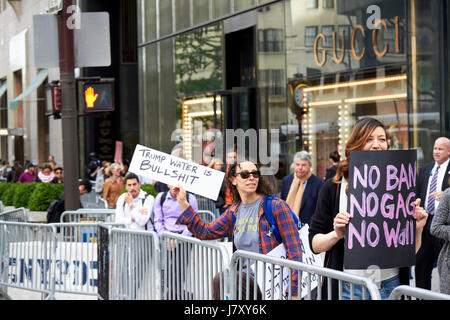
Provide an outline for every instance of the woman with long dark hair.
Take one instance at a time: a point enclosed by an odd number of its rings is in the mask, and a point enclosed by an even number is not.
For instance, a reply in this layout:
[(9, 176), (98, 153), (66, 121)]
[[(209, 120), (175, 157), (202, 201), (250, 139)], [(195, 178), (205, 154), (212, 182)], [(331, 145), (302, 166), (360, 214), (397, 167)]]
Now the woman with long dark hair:
[[(344, 270), (344, 242), (345, 228), (351, 218), (347, 210), (348, 186), (347, 182), (349, 173), (350, 153), (354, 151), (367, 150), (388, 150), (386, 129), (381, 122), (373, 118), (365, 118), (356, 122), (352, 132), (346, 144), (345, 155), (346, 159), (340, 162), (335, 177), (326, 181), (319, 194), (316, 210), (311, 220), (311, 224), (309, 228), (309, 242), (313, 252), (317, 254), (326, 251), (325, 262), (326, 267), (363, 276), (370, 276), (372, 270)], [(378, 270), (378, 279), (373, 279), (380, 285), (380, 296), (386, 300), (395, 287), (401, 284), (409, 285), (409, 267)], [(421, 234), (427, 218), (426, 211), (419, 205), (421, 200), (417, 199), (414, 217), (416, 221), (416, 253), (421, 243)], [(338, 299), (338, 281), (332, 280), (332, 299)], [(350, 291), (348, 283), (343, 282), (343, 298), (348, 300)], [(362, 287), (355, 285), (355, 299), (360, 298), (362, 294)], [(321, 290), (326, 290), (326, 282)]]
[[(263, 203), (265, 195), (272, 195), (272, 212), (278, 226), (282, 240), (286, 248), (290, 260), (301, 261), (300, 241), (297, 227), (290, 213), (287, 204), (282, 200), (274, 196), (272, 186), (260, 173), (258, 166), (249, 160), (241, 163), (232, 165), (228, 171), (226, 178), (226, 182), (230, 188), (234, 203), (216, 220), (208, 224), (202, 221), (186, 200), (186, 192), (181, 187), (178, 196), (178, 200), (184, 211), (176, 223), (186, 224), (195, 237), (204, 240), (232, 237), (234, 249), (266, 254), (281, 243), (269, 232), (271, 227), (264, 214)], [(292, 280), (292, 295), (297, 296), (297, 274), (295, 273)], [(252, 293), (252, 280), (249, 287)], [(260, 291), (257, 298), (262, 298)], [(217, 293), (214, 289), (216, 298), (218, 298)]]

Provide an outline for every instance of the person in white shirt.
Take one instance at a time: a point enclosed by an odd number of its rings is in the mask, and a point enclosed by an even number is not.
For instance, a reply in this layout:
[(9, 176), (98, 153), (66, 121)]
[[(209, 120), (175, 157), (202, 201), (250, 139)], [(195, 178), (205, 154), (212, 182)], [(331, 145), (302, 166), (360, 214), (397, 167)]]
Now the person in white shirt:
[(154, 197), (141, 189), (139, 179), (137, 175), (131, 172), (128, 172), (124, 179), (125, 187), (128, 192), (121, 194), (116, 203), (115, 220), (116, 223), (121, 223), (125, 224), (127, 228), (135, 230), (141, 230), (154, 231), (153, 223), (152, 221), (153, 213)]

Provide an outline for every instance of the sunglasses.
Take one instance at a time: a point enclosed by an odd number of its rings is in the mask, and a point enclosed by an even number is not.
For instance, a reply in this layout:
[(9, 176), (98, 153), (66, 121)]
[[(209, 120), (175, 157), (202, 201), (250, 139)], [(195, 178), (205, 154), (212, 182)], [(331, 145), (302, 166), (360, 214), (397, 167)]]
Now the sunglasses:
[(259, 170), (250, 172), (246, 171), (238, 172), (234, 176), (241, 175), (242, 180), (243, 179), (248, 179), (251, 174), (255, 179), (258, 179), (260, 176), (261, 175)]

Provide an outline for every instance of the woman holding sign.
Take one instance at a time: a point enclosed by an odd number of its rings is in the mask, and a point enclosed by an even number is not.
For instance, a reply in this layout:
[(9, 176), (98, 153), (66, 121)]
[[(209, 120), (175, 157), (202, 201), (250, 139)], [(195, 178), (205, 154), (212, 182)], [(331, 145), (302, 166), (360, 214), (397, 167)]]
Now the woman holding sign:
[[(233, 164), (227, 172), (226, 181), (231, 191), (234, 203), (216, 220), (208, 224), (202, 221), (186, 200), (186, 193), (181, 186), (178, 196), (178, 201), (184, 210), (176, 223), (187, 225), (189, 230), (198, 238), (204, 240), (210, 240), (228, 237), (232, 238), (235, 249), (267, 254), (279, 245), (280, 243), (274, 235), (272, 228), (265, 215), (263, 207), (265, 196), (273, 194), (271, 185), (261, 175), (257, 165), (249, 160), (238, 164)], [(272, 213), (278, 226), (282, 241), (285, 246), (290, 260), (301, 261), (300, 241), (297, 227), (289, 211), (287, 204), (282, 199), (272, 196)], [(292, 295), (297, 296), (297, 274), (294, 273), (292, 281)], [(253, 292), (253, 281), (250, 280), (250, 292)], [(213, 289), (215, 298), (219, 298), (218, 292)], [(258, 292), (258, 298), (261, 298), (261, 292)], [(245, 285), (245, 279), (241, 282)]]
[[(386, 300), (394, 288), (402, 284), (409, 285), (409, 267), (388, 269), (370, 268), (363, 270), (344, 270), (344, 236), (351, 217), (347, 210), (348, 194), (348, 186), (347, 182), (349, 175), (350, 151), (361, 151), (388, 150), (386, 129), (382, 123), (372, 118), (365, 118), (356, 122), (353, 130), (346, 144), (345, 155), (346, 159), (339, 164), (336, 175), (331, 179), (325, 182), (319, 194), (316, 211), (311, 220), (309, 231), (310, 246), (314, 253), (326, 252), (325, 261), (325, 267), (347, 272), (361, 276), (369, 277), (379, 285), (381, 298)], [(416, 221), (416, 234), (415, 243), (417, 251), (421, 243), (421, 233), (427, 218), (426, 212), (420, 205), (420, 199), (416, 199), (414, 217)], [(332, 299), (339, 299), (338, 292), (338, 281), (332, 280)], [(343, 299), (348, 299), (350, 295), (350, 284), (343, 282)], [(362, 287), (355, 284), (354, 293), (354, 299), (360, 299), (362, 295)], [(324, 295), (326, 296), (326, 288), (322, 288)], [(324, 286), (328, 285), (325, 280)]]

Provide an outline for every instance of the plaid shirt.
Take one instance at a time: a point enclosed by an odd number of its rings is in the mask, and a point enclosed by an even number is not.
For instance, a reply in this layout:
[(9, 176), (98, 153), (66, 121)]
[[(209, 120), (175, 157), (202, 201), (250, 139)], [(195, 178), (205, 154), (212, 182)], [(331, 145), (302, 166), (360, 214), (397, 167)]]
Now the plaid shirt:
[[(186, 224), (194, 236), (202, 240), (210, 240), (227, 237), (235, 238), (233, 232), (234, 228), (232, 215), (236, 216), (240, 201), (231, 206), (216, 220), (208, 224), (202, 221), (195, 211), (190, 207), (180, 215), (177, 221), (178, 224)], [(278, 224), (278, 227), (290, 260), (302, 262), (301, 244), (297, 228), (289, 213), (289, 209), (285, 201), (278, 198), (274, 197), (272, 201), (273, 215)], [(259, 207), (259, 235), (260, 239), (259, 246), (259, 252), (266, 255), (280, 244), (273, 233), (269, 238), (270, 225), (264, 214), (263, 205), (263, 201), (264, 197), (262, 197)], [(297, 295), (297, 271), (294, 271), (293, 278), (292, 294)]]

